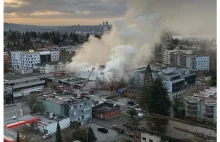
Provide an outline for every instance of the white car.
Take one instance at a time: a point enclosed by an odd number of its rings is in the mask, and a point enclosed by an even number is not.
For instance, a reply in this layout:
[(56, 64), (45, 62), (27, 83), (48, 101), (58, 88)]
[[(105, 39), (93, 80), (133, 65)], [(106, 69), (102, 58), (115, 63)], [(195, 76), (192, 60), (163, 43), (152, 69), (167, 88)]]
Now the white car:
[(141, 108), (135, 107), (134, 109), (137, 111), (142, 111), (142, 109)]
[(52, 136), (52, 134), (47, 134), (43, 136), (43, 139), (46, 139)]
[(18, 117), (15, 116), (13, 116), (12, 119), (14, 120)]

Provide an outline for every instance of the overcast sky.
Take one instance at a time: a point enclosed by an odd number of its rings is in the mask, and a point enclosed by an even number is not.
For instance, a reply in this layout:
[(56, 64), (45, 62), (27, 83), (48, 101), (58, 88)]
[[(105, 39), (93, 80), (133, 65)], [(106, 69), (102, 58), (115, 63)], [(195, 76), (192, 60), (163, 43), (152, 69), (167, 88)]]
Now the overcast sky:
[(127, 0), (4, 0), (4, 16), (5, 22), (41, 25), (57, 25), (80, 24), (100, 24), (104, 21), (108, 21), (110, 22), (114, 19), (123, 16), (126, 10), (127, 6)]

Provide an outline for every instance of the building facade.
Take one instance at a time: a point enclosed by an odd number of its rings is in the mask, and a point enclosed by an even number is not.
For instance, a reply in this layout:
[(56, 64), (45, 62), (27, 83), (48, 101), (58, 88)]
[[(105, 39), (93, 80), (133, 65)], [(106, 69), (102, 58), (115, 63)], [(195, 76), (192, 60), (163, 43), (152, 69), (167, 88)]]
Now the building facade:
[(8, 104), (13, 103), (13, 101), (15, 98), (23, 96), (28, 95), (33, 92), (36, 92), (43, 91), (44, 87), (47, 83), (46, 78), (53, 76), (50, 74), (41, 75), (39, 74), (21, 75), (18, 75), (13, 73), (9, 73), (4, 75), (4, 95), (5, 103)]
[(45, 74), (57, 72), (63, 72), (65, 69), (65, 65), (64, 63), (60, 61), (61, 62), (49, 62), (37, 64), (37, 66), (40, 72), (41, 73)]
[(36, 64), (42, 63), (44, 62), (59, 61), (59, 57), (60, 55), (59, 51), (41, 51), (35, 52), (32, 50), (28, 51), (30, 52), (24, 51), (15, 51), (11, 52), (11, 59), (12, 69), (15, 70), (26, 69), (32, 69), (36, 68)]
[(210, 69), (210, 56), (196, 55), (194, 56), (188, 56), (186, 59), (186, 64), (188, 68), (193, 69), (199, 71), (209, 71)]
[(189, 117), (192, 117), (198, 120), (198, 121), (205, 120), (210, 120), (215, 123), (217, 122), (217, 110), (216, 93), (216, 88), (212, 87), (214, 88), (206, 89), (204, 90), (206, 91), (201, 91), (198, 93), (194, 93), (193, 96), (188, 96), (184, 97), (185, 99), (184, 103), (185, 105), (185, 115)]
[(52, 113), (56, 115), (66, 116), (70, 118), (70, 121), (76, 121), (81, 122), (82, 125), (92, 118), (92, 101), (90, 97), (78, 97), (72, 94), (71, 96), (70, 93), (64, 93), (63, 91), (62, 95), (57, 93), (58, 94), (44, 96), (43, 100), (42, 101), (44, 107), (46, 111)]

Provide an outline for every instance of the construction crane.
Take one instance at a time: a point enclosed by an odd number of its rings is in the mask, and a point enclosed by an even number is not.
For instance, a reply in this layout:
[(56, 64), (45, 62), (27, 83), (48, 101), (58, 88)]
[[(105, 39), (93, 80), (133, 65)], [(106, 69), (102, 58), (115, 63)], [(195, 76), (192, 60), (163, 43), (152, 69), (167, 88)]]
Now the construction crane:
[(91, 75), (95, 69), (95, 68), (96, 67), (92, 68), (92, 70), (89, 74), (89, 75), (86, 80), (82, 85), (80, 88), (79, 92), (80, 94), (83, 90), (83, 89), (89, 81), (89, 79)]

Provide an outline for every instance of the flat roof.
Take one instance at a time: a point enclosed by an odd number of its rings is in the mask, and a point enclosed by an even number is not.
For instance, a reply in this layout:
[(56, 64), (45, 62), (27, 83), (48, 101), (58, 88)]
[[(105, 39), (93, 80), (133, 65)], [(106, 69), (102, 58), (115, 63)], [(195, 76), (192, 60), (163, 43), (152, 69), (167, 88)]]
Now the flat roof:
[[(180, 120), (176, 119), (171, 119), (171, 118), (159, 115), (152, 114), (152, 115), (147, 118), (140, 120), (138, 125), (126, 124), (124, 125), (144, 132), (146, 132), (166, 138), (166, 137), (188, 142), (197, 141), (206, 142), (206, 140), (216, 140), (217, 136), (216, 131), (215, 129), (211, 129), (197, 125), (194, 123)], [(207, 136), (207, 139), (199, 135), (203, 133), (206, 137)]]
[(46, 95), (44, 95), (42, 99), (44, 100), (42, 101), (46, 101), (58, 104), (73, 104), (85, 101), (87, 101), (91, 98), (87, 96), (82, 96), (82, 95), (79, 97), (78, 98), (76, 94), (69, 93), (67, 92), (57, 91), (57, 92), (52, 94)]
[(43, 75), (39, 73), (35, 73), (23, 74), (9, 73), (5, 73), (4, 76), (4, 80), (13, 80), (25, 78), (30, 77), (38, 76)]
[(173, 72), (169, 72), (171, 73), (164, 73), (165, 75), (170, 76), (178, 75), (180, 74)]
[(119, 109), (120, 111), (120, 106), (119, 105), (115, 105), (111, 103), (103, 102), (105, 103), (103, 103), (92, 108), (93, 113), (94, 112), (107, 113), (112, 111), (117, 110)]

